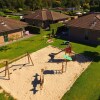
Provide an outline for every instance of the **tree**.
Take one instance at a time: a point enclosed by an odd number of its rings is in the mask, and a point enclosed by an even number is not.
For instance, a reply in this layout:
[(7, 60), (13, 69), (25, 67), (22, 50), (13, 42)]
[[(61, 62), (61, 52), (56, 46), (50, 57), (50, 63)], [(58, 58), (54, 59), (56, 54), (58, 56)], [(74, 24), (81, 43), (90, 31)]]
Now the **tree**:
[(84, 3), (83, 5), (83, 9), (90, 9), (90, 7), (89, 3)]
[(2, 0), (0, 0), (0, 8), (4, 8), (6, 5), (4, 1)]

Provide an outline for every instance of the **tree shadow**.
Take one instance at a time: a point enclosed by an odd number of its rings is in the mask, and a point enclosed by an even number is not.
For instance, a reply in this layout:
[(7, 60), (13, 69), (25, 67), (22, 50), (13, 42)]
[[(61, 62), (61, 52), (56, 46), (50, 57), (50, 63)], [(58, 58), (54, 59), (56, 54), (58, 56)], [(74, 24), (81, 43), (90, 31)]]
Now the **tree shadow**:
[(97, 52), (85, 51), (82, 53), (73, 55), (72, 57), (73, 61), (76, 61), (80, 63), (91, 62), (91, 61), (98, 62), (100, 61), (100, 54)]
[(6, 51), (12, 48), (7, 46), (2, 46), (1, 48), (0, 46), (0, 50), (1, 52)]
[(97, 43), (85, 42), (74, 40), (69, 40), (68, 38), (69, 41), (80, 44), (85, 45), (92, 47), (97, 47), (99, 44), (98, 43), (96, 44)]
[[(85, 45), (92, 47), (96, 47), (95, 48), (99, 45), (100, 45), (100, 43), (96, 43), (89, 41), (90, 42), (84, 41), (73, 40), (69, 39), (70, 38), (66, 35), (62, 37), (61, 35), (57, 35), (53, 38), (58, 39), (60, 39), (65, 41), (69, 41), (75, 43)], [(63, 43), (61, 43), (61, 45), (66, 45)]]
[(40, 80), (38, 80), (38, 76), (40, 76), (36, 73), (34, 77), (35, 77), (34, 81), (32, 81), (33, 89), (29, 90), (34, 92), (33, 93), (33, 94), (37, 94), (35, 93), (39, 90), (36, 89), (38, 84), (40, 84)]
[(81, 54), (74, 54), (76, 55), (72, 56), (73, 61), (76, 61), (80, 63), (90, 62), (92, 59), (88, 58), (85, 56)]
[(100, 60), (100, 53), (98, 52), (85, 51), (82, 53), (81, 54), (89, 58), (90, 59), (91, 59), (95, 62), (99, 62)]
[(100, 96), (99, 96), (97, 100), (100, 100)]

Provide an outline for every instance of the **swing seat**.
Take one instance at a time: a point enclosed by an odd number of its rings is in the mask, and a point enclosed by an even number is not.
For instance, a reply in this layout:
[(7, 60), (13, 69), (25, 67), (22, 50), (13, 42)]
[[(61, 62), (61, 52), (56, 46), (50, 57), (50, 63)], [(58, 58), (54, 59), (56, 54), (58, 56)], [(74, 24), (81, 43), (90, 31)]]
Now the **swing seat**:
[(72, 58), (69, 56), (67, 55), (62, 56), (64, 57), (64, 59), (71, 61), (72, 61)]

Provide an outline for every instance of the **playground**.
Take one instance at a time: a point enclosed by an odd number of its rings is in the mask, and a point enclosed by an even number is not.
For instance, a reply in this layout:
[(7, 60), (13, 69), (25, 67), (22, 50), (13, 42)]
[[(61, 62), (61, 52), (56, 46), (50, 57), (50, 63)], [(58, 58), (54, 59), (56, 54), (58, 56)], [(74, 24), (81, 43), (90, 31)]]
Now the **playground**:
[[(91, 59), (87, 58), (80, 54), (76, 54), (74, 60), (65, 61), (65, 52), (60, 50), (60, 49), (55, 47), (49, 46), (46, 47), (37, 51), (14, 62), (10, 64), (7, 64), (7, 61), (6, 64), (7, 66), (0, 69), (0, 86), (6, 91), (12, 95), (15, 99), (22, 100), (47, 100), (48, 97), (48, 100), (60, 100), (64, 93), (69, 90), (76, 80), (81, 74), (88, 66), (91, 62)], [(7, 72), (4, 71), (6, 68)], [(6, 73), (6, 77), (4, 77), (5, 75)]]

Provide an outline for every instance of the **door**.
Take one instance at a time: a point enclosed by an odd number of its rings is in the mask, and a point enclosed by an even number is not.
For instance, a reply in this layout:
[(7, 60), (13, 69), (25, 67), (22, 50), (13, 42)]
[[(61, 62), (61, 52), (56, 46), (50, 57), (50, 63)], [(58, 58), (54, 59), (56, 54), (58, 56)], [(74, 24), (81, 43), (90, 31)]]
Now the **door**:
[(6, 32), (4, 35), (4, 42), (8, 42), (8, 34)]

